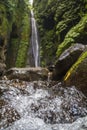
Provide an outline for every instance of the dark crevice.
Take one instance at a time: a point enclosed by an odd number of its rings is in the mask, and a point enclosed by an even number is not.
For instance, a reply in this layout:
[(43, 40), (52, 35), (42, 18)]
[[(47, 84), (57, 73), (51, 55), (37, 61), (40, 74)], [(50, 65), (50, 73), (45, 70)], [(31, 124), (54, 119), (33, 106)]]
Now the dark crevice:
[(16, 25), (15, 24), (14, 22), (12, 26), (11, 38), (18, 38), (18, 30)]
[(4, 45), (4, 38), (0, 37), (0, 47), (3, 47)]

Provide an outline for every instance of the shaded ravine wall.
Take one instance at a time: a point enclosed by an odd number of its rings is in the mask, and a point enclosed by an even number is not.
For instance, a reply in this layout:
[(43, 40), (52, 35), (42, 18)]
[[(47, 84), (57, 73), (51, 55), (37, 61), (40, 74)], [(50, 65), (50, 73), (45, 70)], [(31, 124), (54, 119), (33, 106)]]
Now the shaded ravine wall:
[[(69, 86), (70, 88), (73, 84), (75, 86), (83, 92), (87, 97), (87, 0), (69, 0), (71, 1), (65, 0), (40, 0), (35, 0), (34, 3), (34, 5), (36, 13), (36, 17), (39, 28), (40, 35), (41, 41), (41, 52), (42, 66), (46, 66), (51, 67), (49, 66), (50, 64), (52, 68), (52, 64), (55, 65), (52, 71), (57, 73), (56, 77), (58, 80), (58, 75), (63, 81), (64, 79), (65, 86)], [(65, 51), (68, 52), (68, 48), (70, 52), (70, 47), (76, 45), (77, 42), (78, 44), (77, 48), (78, 48), (79, 44), (83, 44), (85, 47), (85, 49), (83, 53), (78, 56), (78, 57), (67, 70), (69, 72), (64, 72), (62, 68), (66, 69), (66, 65), (73, 61), (74, 57), (71, 55), (70, 54), (71, 60), (69, 59), (61, 65), (61, 61), (60, 64), (60, 66), (57, 66), (59, 60), (65, 53)], [(62, 70), (63, 74), (61, 76), (57, 74), (60, 72), (57, 70)], [(77, 56), (76, 52), (75, 55)]]
[(87, 0), (75, 0), (77, 1), (72, 0), (68, 1), (69, 0), (44, 0), (38, 1), (40, 0), (35, 0), (34, 3), (34, 5), (36, 16), (37, 21), (40, 34), (41, 44), (41, 50), (40, 52), (41, 56), (42, 66), (46, 66), (54, 63), (56, 60), (64, 50), (68, 48), (71, 44), (78, 43), (87, 44), (87, 23), (86, 25), (87, 17), (87, 16), (84, 15), (87, 13)]
[(29, 1), (27, 0), (22, 0), (20, 3), (20, 0), (16, 0), (14, 1), (12, 0), (8, 1), (10, 0), (5, 1), (1, 0), (0, 3), (0, 70), (2, 70), (2, 67), (4, 64), (5, 68), (7, 64), (7, 68), (14, 67), (24, 67), (26, 63), (26, 59), (27, 51), (29, 45), (30, 39), (29, 40), (30, 34), (30, 16), (29, 5)]

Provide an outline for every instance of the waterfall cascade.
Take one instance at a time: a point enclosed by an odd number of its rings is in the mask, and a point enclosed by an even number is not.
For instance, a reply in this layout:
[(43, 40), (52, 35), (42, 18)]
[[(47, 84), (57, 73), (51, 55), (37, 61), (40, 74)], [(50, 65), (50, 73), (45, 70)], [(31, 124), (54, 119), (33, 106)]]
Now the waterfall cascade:
[(32, 32), (31, 39), (32, 49), (34, 61), (35, 67), (38, 67), (39, 65), (40, 60), (39, 59), (39, 46), (38, 33), (37, 29), (36, 20), (35, 20), (33, 11), (31, 9), (31, 18)]
[(34, 17), (34, 13), (32, 9), (31, 11), (31, 44), (30, 44), (27, 56), (28, 57), (27, 60), (27, 66), (34, 67), (39, 67), (40, 65), (40, 59), (39, 50), (39, 46), (38, 33), (36, 21)]

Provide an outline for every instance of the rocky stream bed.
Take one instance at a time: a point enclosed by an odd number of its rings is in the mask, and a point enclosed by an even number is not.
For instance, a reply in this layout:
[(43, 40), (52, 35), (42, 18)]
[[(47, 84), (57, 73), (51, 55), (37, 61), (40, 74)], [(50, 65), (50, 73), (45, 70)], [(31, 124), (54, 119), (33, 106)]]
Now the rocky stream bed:
[(61, 82), (49, 81), (31, 81), (33, 82), (22, 81), (17, 79), (11, 80), (6, 80), (0, 80), (0, 130), (87, 130), (87, 99), (83, 94), (83, 93), (79, 91), (73, 86), (68, 88), (68, 87), (63, 86)]

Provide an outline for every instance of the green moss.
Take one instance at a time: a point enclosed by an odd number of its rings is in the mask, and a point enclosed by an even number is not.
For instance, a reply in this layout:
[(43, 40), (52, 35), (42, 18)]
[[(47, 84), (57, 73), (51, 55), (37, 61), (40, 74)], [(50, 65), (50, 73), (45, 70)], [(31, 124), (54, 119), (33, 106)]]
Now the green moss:
[(7, 48), (8, 50), (7, 49), (7, 54), (6, 63), (8, 67), (13, 67), (15, 66), (20, 67), (24, 67), (25, 65), (26, 56), (28, 47), (29, 45), (30, 30), (30, 26), (29, 9), (29, 1), (27, 0), (22, 0), (20, 3), (20, 0), (14, 0), (16, 1), (10, 0), (0, 0), (0, 38), (5, 39), (2, 41), (4, 41), (3, 45), (1, 46), (3, 46), (3, 50)]
[(9, 25), (6, 15), (6, 9), (4, 5), (0, 4), (0, 18), (2, 23), (0, 25), (0, 34), (2, 37), (6, 37), (9, 29)]
[(16, 67), (24, 67), (26, 64), (27, 52), (29, 45), (30, 30), (30, 28), (29, 16), (27, 13), (26, 15), (25, 13), (24, 18), (22, 21), (22, 26), (21, 31), (22, 29), (20, 37), (20, 43), (18, 51), (16, 63)]
[(15, 65), (17, 54), (18, 49), (19, 45), (19, 39), (17, 38), (15, 39), (11, 39), (10, 43), (7, 54), (7, 68), (14, 67)]
[(72, 73), (75, 72), (78, 67), (83, 61), (86, 57), (87, 59), (87, 51), (85, 51), (80, 57), (77, 62), (73, 65), (67, 73), (64, 78), (65, 81), (69, 78)]
[(83, 39), (85, 34), (87, 37), (87, 30), (86, 32), (87, 26), (87, 15), (85, 15), (81, 20), (75, 27), (71, 28), (71, 29), (67, 34), (64, 40), (58, 47), (57, 54), (56, 52), (58, 58), (62, 53), (64, 50), (65, 50), (74, 43), (79, 42), (77, 41), (82, 42), (80, 41), (80, 37), (84, 36), (83, 37)]
[(22, 21), (22, 26), (21, 39), (22, 40), (26, 41), (27, 40), (28, 41), (30, 34), (30, 19), (28, 14), (24, 14), (24, 17)]
[[(37, 21), (39, 28), (41, 43), (41, 51), (43, 51), (42, 56), (42, 64), (44, 63), (48, 64), (48, 62), (56, 59), (56, 54), (55, 52), (57, 51), (57, 57), (59, 57), (62, 52), (72, 44), (75, 43), (76, 39), (75, 41), (72, 35), (72, 37), (65, 38), (66, 35), (70, 29), (78, 24), (78, 23), (83, 15), (87, 13), (86, 12), (85, 5), (83, 0), (78, 1), (78, 0), (59, 0), (45, 0), (43, 1), (39, 0), (35, 0), (34, 3), (35, 10), (36, 14)], [(48, 48), (50, 49), (48, 51), (47, 49), (48, 55), (47, 57), (45, 51), (47, 47)], [(79, 34), (78, 35), (76, 31), (75, 38), (75, 39), (77, 38)], [(53, 34), (54, 35), (48, 35), (52, 30)], [(63, 42), (63, 43), (61, 46), (60, 44)], [(68, 7), (67, 5), (68, 2)], [(58, 47), (59, 45), (59, 49)], [(58, 49), (58, 51), (56, 50)]]
[(21, 3), (17, 11), (16, 12), (16, 17), (15, 22), (19, 31), (20, 29), (18, 36), (19, 34), (19, 40), (20, 38), (19, 42), (19, 46), (18, 50), (17, 55), (15, 66), (18, 67), (25, 67), (26, 65), (27, 51), (29, 46), (30, 36), (30, 18), (28, 5), (26, 6), (22, 3)]
[(26, 58), (28, 45), (28, 42), (22, 42), (24, 41), (20, 42), (20, 46), (18, 52), (16, 63), (16, 67), (24, 67), (26, 64)]
[(40, 48), (40, 52), (41, 66), (45, 66), (52, 63), (52, 65), (55, 60), (54, 57), (56, 51), (57, 45), (53, 40), (54, 38), (55, 40), (54, 31), (55, 30), (49, 30), (51, 31), (46, 31), (46, 32), (42, 39), (41, 38), (41, 43), (43, 43)]

